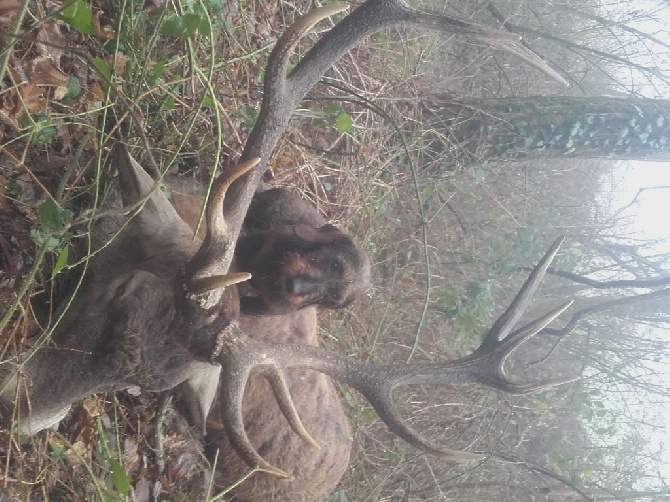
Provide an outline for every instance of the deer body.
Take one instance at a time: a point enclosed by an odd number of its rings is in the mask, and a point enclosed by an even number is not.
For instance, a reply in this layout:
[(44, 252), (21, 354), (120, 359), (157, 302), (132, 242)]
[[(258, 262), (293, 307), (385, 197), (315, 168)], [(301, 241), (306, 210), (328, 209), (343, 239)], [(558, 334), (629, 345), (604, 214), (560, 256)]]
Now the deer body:
[[(214, 350), (217, 336), (237, 317), (240, 303), (234, 287), (216, 293), (217, 302), (200, 302), (204, 295), (187, 293), (183, 275), (189, 263), (194, 267), (193, 275), (212, 263), (211, 255), (195, 259), (201, 247), (192, 241), (192, 231), (179, 217), (165, 197), (154, 189), (154, 182), (121, 146), (114, 150), (113, 159), (120, 172), (120, 181), (124, 204), (133, 205), (147, 197), (146, 204), (113, 241), (91, 260), (80, 290), (57, 323), (49, 339), (24, 355), (22, 364), (5, 368), (0, 392), (1, 420), (7, 424), (14, 418), (21, 432), (31, 434), (57, 424), (67, 412), (72, 403), (96, 392), (119, 390), (131, 386), (153, 391), (169, 389), (210, 369), (209, 358)], [(94, 232), (102, 242), (119, 227), (118, 218), (112, 217), (101, 220)], [(197, 406), (209, 409), (209, 403), (201, 403), (198, 397)]]
[[(312, 370), (294, 369), (287, 372), (286, 377), (293, 401), (303, 423), (321, 448), (310, 446), (294, 433), (277, 405), (271, 389), (264, 377), (253, 374), (247, 383), (242, 407), (246, 432), (254, 446), (267, 461), (291, 475), (292, 479), (278, 479), (259, 473), (254, 475), (233, 492), (230, 500), (241, 501), (275, 500), (308, 501), (320, 500), (333, 491), (348, 466), (352, 443), (349, 425), (339, 400), (338, 394), (330, 378)], [(315, 307), (308, 307), (286, 315), (241, 316), (239, 322), (241, 330), (247, 335), (257, 340), (275, 343), (318, 345)], [(229, 442), (218, 407), (214, 407), (207, 424), (207, 442), (213, 459), (213, 450), (219, 449), (217, 476), (216, 481), (220, 488), (229, 486), (250, 470)]]

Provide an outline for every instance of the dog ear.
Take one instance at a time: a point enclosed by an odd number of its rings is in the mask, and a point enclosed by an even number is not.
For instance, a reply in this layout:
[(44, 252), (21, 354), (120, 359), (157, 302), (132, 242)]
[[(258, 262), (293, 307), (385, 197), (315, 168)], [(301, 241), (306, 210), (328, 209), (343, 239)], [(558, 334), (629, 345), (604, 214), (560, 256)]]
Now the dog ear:
[(344, 241), (351, 240), (351, 238), (329, 223), (318, 228), (313, 228), (302, 225), (296, 225), (294, 228), (295, 235), (306, 241), (319, 244), (337, 241)]

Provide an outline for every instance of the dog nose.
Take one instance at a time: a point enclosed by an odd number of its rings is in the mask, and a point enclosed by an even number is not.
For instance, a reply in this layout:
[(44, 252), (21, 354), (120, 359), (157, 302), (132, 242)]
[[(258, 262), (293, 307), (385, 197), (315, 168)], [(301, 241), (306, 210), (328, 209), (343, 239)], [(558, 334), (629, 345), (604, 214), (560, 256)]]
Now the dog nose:
[(288, 282), (287, 287), (288, 293), (299, 296), (308, 296), (314, 294), (318, 289), (318, 283), (310, 278), (305, 276), (297, 276), (291, 278)]

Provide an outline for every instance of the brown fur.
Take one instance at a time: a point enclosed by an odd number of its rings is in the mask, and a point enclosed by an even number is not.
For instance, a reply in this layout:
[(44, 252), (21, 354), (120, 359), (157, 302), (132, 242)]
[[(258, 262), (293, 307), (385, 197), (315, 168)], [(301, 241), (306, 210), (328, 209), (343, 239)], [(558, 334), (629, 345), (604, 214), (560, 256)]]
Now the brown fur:
[[(231, 500), (240, 501), (319, 501), (334, 490), (348, 465), (351, 448), (350, 430), (336, 390), (331, 380), (323, 374), (310, 370), (287, 370), (287, 380), (295, 406), (309, 432), (320, 445), (320, 449), (312, 448), (293, 432), (278, 407), (268, 384), (262, 376), (253, 374), (247, 385), (243, 403), (243, 412), (246, 432), (252, 443), (266, 460), (293, 475), (293, 480), (280, 480), (258, 472), (234, 491)], [(284, 315), (244, 316), (240, 317), (240, 327), (248, 336), (264, 341), (317, 345), (316, 325), (316, 308), (309, 307)], [(228, 487), (249, 471), (249, 467), (240, 459), (227, 439), (216, 405), (207, 422), (207, 438), (210, 459), (219, 448), (217, 475), (216, 481), (219, 488)]]
[[(243, 312), (249, 314), (282, 314), (312, 305), (333, 309), (345, 308), (363, 294), (369, 286), (370, 276), (369, 261), (356, 245), (351, 237), (325, 221), (312, 206), (287, 190), (277, 188), (258, 193), (254, 197), (244, 222), (243, 234), (236, 246), (236, 269), (252, 273), (252, 279), (241, 291)], [(192, 226), (196, 225), (202, 205), (202, 197), (184, 194), (190, 188), (181, 186), (182, 191), (173, 190), (173, 201), (181, 217)]]

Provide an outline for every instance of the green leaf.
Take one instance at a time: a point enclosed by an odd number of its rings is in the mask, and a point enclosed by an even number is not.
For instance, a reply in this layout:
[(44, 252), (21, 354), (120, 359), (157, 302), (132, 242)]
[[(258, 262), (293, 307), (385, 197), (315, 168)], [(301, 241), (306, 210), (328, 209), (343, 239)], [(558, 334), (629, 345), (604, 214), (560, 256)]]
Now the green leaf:
[(63, 230), (70, 216), (70, 211), (60, 209), (54, 201), (49, 197), (37, 210), (38, 219), (43, 230), (49, 233), (58, 233)]
[(84, 1), (85, 0), (74, 0), (70, 2), (67, 2), (57, 17), (61, 20), (68, 24), (81, 33), (89, 35), (96, 35), (97, 31), (92, 24), (92, 11)]
[(241, 115), (245, 120), (245, 129), (249, 132), (252, 130), (256, 122), (258, 116), (258, 112), (254, 107), (250, 106), (246, 106), (240, 110)]
[(120, 493), (125, 495), (129, 494), (131, 490), (131, 479), (126, 473), (121, 464), (117, 459), (112, 458), (109, 461), (112, 474), (112, 480), (114, 488)]
[(374, 412), (370, 409), (366, 408), (361, 411), (361, 415), (362, 419), (366, 425), (370, 425), (376, 421), (376, 416)]
[(22, 113), (18, 120), (19, 127), (23, 129), (32, 126), (33, 122), (30, 116), (27, 112), (23, 112), (25, 113)]
[(342, 106), (338, 103), (333, 103), (328, 106), (324, 109), (324, 113), (335, 116), (339, 115), (344, 112), (343, 111)]
[(347, 113), (342, 113), (337, 116), (336, 123), (336, 128), (338, 132), (342, 133), (346, 133), (352, 128), (353, 124), (353, 120)]
[(206, 94), (203, 99), (202, 104), (203, 107), (211, 110), (215, 110), (217, 106), (215, 101), (210, 94)]
[(33, 142), (37, 147), (42, 147), (49, 143), (51, 139), (55, 137), (57, 133), (56, 127), (49, 125), (45, 127), (40, 127), (35, 136)]
[(97, 71), (101, 79), (100, 84), (105, 91), (112, 80), (112, 76), (111, 71), (106, 62), (101, 57), (97, 57), (92, 60), (93, 65)]
[(193, 13), (187, 13), (182, 15), (172, 17), (163, 24), (160, 31), (162, 35), (175, 38), (190, 38), (198, 31), (208, 37), (211, 33), (211, 25), (206, 17)]
[(60, 239), (57, 237), (45, 232), (40, 229), (31, 229), (31, 237), (35, 243), (39, 246), (45, 245), (48, 252), (49, 251), (54, 251), (60, 247)]
[(198, 26), (198, 30), (203, 36), (208, 37), (211, 35), (212, 31), (212, 27), (210, 22), (208, 18), (204, 16), (202, 16), (200, 22)]
[(160, 61), (155, 63), (151, 69), (147, 73), (147, 80), (150, 85), (155, 85), (159, 78), (163, 76), (165, 68), (165, 63), (162, 61)]
[(52, 459), (56, 460), (60, 459), (65, 452), (66, 448), (55, 444), (50, 442), (50, 446), (51, 450), (50, 454), (49, 454)]
[(81, 92), (81, 85), (77, 77), (72, 74), (69, 78), (68, 87), (68, 92), (67, 96), (71, 98), (77, 97)]
[(53, 279), (67, 264), (69, 248), (66, 244), (61, 250), (58, 256), (56, 263), (53, 268), (51, 278)]

